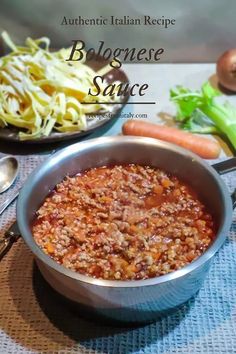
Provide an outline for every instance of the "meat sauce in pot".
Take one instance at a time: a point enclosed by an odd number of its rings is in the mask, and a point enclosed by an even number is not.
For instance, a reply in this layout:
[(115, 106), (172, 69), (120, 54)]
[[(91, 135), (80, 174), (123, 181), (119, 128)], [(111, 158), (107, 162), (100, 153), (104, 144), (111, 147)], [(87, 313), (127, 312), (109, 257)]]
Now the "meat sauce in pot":
[(154, 167), (131, 164), (125, 165), (105, 166), (88, 170), (73, 177), (67, 177), (55, 187), (54, 191), (48, 196), (38, 211), (32, 227), (33, 236), (39, 247), (48, 255), (60, 264), (74, 271), (91, 277), (110, 280), (140, 280), (160, 276), (181, 268), (190, 263), (201, 255), (209, 246), (216, 234), (214, 221), (212, 216), (193, 190), (187, 185), (174, 176)]

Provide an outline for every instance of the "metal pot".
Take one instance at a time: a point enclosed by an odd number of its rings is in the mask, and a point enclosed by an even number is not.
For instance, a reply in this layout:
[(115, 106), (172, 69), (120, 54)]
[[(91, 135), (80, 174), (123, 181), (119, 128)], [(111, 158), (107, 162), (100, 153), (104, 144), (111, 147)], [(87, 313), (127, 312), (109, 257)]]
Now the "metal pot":
[[(200, 288), (206, 276), (213, 258), (223, 243), (229, 230), (232, 219), (232, 200), (224, 183), (215, 170), (201, 159), (188, 151), (171, 144), (148, 138), (126, 137), (105, 137), (74, 144), (56, 153), (50, 157), (38, 168), (31, 175), (25, 184), (20, 193), (17, 205), (17, 220), (20, 232), (26, 243), (33, 253), (40, 271), (49, 284), (58, 292), (67, 298), (107, 318), (124, 322), (149, 322), (169, 312), (193, 297)], [(156, 166), (177, 176), (191, 185), (214, 215), (214, 217), (218, 224), (218, 230), (215, 240), (204, 254), (190, 264), (179, 270), (160, 277), (150, 279), (134, 281), (111, 281), (91, 278), (74, 272), (56, 263), (37, 246), (32, 236), (31, 229), (31, 224), (37, 210), (51, 190), (67, 175), (72, 175), (89, 168), (112, 164), (124, 164), (127, 163), (135, 163)], [(224, 164), (220, 163), (215, 166), (220, 172), (224, 172)], [(231, 169), (232, 161), (236, 167), (234, 159), (230, 159), (226, 170)]]

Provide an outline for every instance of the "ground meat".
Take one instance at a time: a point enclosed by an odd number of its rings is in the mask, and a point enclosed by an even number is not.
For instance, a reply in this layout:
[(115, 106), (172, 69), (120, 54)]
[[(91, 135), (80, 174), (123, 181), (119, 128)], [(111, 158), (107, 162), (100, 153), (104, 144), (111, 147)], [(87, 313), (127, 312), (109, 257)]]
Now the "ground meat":
[(65, 178), (46, 199), (38, 211), (32, 229), (35, 240), (41, 249), (57, 262), (74, 271), (97, 278), (119, 280), (135, 280), (156, 277), (179, 269), (191, 262), (202, 254), (213, 240), (215, 235), (215, 227), (212, 217), (193, 191), (185, 184), (176, 178), (155, 167), (131, 165), (94, 168), (72, 177)]

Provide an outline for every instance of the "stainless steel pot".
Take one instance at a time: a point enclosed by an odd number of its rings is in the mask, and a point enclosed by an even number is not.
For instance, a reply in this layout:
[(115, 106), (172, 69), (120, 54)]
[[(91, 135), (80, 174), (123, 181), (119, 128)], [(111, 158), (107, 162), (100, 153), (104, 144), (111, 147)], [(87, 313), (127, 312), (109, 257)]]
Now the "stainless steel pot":
[[(38, 266), (43, 276), (52, 287), (67, 298), (108, 318), (126, 322), (146, 322), (151, 321), (174, 309), (188, 300), (199, 290), (212, 262), (213, 257), (223, 243), (229, 230), (232, 219), (232, 201), (226, 186), (215, 170), (195, 155), (183, 149), (171, 144), (148, 138), (126, 137), (105, 137), (74, 144), (54, 154), (31, 174), (20, 193), (17, 206), (17, 220), (20, 232), (28, 246), (34, 254)], [(94, 167), (111, 164), (124, 164), (127, 163), (135, 163), (156, 166), (174, 174), (184, 180), (196, 190), (213, 214), (218, 223), (218, 231), (215, 241), (201, 257), (182, 269), (160, 277), (145, 280), (131, 281), (112, 281), (95, 279), (75, 273), (58, 264), (45, 254), (35, 243), (31, 231), (31, 224), (37, 210), (49, 192), (67, 175), (73, 175), (83, 170)], [(222, 171), (222, 164), (218, 164), (217, 168)]]

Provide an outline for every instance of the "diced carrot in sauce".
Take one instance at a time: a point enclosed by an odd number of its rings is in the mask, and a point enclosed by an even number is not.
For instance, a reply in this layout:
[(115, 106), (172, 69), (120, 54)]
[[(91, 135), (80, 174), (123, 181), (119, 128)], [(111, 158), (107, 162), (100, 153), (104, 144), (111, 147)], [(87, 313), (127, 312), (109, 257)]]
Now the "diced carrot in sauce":
[(161, 195), (163, 192), (163, 186), (159, 185), (155, 185), (153, 188), (153, 192), (156, 194)]
[(132, 276), (133, 275), (138, 272), (138, 269), (135, 264), (131, 264), (126, 267), (126, 272), (127, 274)]
[(172, 186), (173, 184), (169, 179), (165, 178), (161, 180), (161, 183), (164, 188), (168, 188)]
[(55, 250), (55, 246), (50, 242), (49, 241), (46, 245), (47, 252), (50, 254), (53, 254)]

